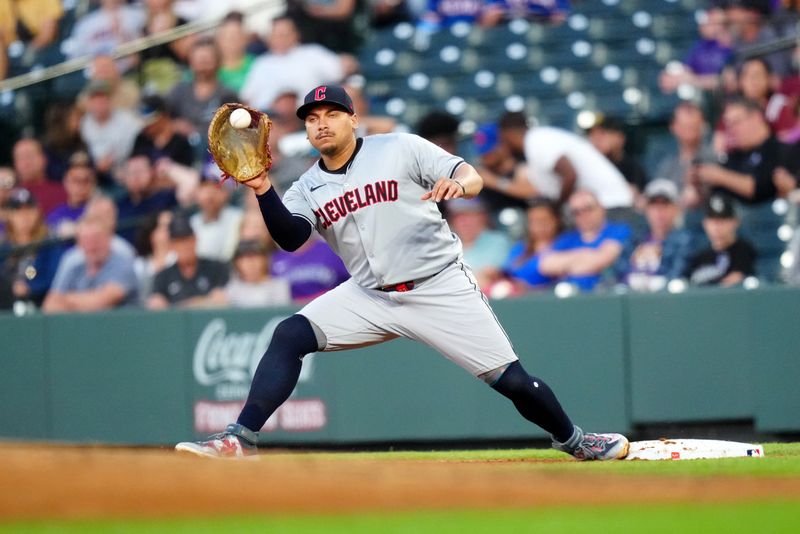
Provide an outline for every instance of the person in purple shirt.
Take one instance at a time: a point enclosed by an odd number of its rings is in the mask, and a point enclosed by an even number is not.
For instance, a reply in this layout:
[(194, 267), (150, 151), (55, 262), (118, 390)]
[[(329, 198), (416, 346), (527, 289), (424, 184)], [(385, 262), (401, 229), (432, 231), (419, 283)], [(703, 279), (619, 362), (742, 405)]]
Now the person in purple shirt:
[(291, 295), (293, 300), (303, 302), (308, 301), (332, 289), (350, 277), (343, 262), (330, 248), (325, 242), (320, 239), (311, 238), (296, 251), (291, 253), (281, 250), (275, 251), (272, 256), (271, 272), (272, 276), (287, 279), (291, 287)]
[(577, 190), (569, 197), (568, 206), (574, 220), (575, 230), (569, 231), (561, 235), (552, 246), (552, 251), (542, 255), (539, 266), (540, 273), (557, 278), (574, 284), (583, 291), (591, 291), (600, 283), (603, 273), (617, 261), (631, 235), (631, 230), (626, 224), (607, 222), (605, 210), (592, 192), (585, 190)]
[(88, 153), (76, 153), (71, 159), (63, 181), (67, 196), (67, 201), (54, 208), (52, 212), (47, 216), (45, 221), (52, 235), (62, 238), (70, 238), (74, 236), (77, 222), (83, 213), (86, 205), (91, 198), (95, 194), (97, 183), (96, 173), (90, 164)]

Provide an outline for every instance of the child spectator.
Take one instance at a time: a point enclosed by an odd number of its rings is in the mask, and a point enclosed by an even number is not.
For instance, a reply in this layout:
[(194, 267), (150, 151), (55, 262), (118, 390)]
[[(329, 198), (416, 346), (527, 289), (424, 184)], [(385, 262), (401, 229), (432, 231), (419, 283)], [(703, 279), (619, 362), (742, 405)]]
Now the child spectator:
[(754, 274), (756, 253), (750, 244), (736, 235), (739, 224), (733, 201), (728, 195), (716, 193), (710, 197), (707, 204), (703, 225), (711, 247), (701, 251), (691, 259), (686, 274), (691, 284), (700, 286), (715, 285), (726, 287), (740, 284), (746, 277)]
[(256, 240), (244, 240), (239, 242), (233, 258), (234, 275), (225, 287), (225, 294), (230, 305), (237, 307), (283, 306), (291, 304), (291, 289), (288, 281), (282, 278), (273, 278), (269, 272), (269, 250), (265, 244)]

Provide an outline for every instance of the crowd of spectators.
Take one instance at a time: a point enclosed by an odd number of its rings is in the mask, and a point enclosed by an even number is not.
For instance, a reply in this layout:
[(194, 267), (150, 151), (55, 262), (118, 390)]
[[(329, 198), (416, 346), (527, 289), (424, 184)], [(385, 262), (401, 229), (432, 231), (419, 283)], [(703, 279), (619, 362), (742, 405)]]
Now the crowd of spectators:
[[(684, 101), (675, 107), (669, 125), (675, 148), (647, 168), (629, 148), (637, 130), (622, 118), (601, 114), (582, 132), (537, 124), (522, 112), (506, 112), (465, 139), (457, 117), (435, 110), (412, 126), (371, 113), (358, 60), (363, 25), (412, 21), (428, 32), (460, 22), (492, 27), (520, 15), (545, 24), (562, 24), (570, 8), (569, 1), (376, 1), (290, 2), (287, 13), (274, 13), (254, 28), (254, 19), (233, 11), (212, 32), (185, 37), (118, 60), (109, 55), (121, 43), (218, 12), (202, 1), (149, 0), (141, 2), (103, 0), (75, 23), (65, 49), (75, 56), (93, 54), (86, 85), (72, 102), (55, 102), (45, 111), (45, 131), (13, 141), (11, 165), (0, 169), (0, 307), (17, 300), (49, 312), (88, 311), (127, 306), (151, 307), (266, 306), (306, 302), (349, 277), (340, 259), (316, 236), (293, 254), (278, 250), (267, 233), (252, 191), (225, 183), (207, 153), (205, 131), (216, 108), (224, 102), (241, 101), (268, 112), (272, 118), (273, 182), (281, 194), (315, 161), (295, 110), (298, 97), (319, 83), (344, 83), (361, 118), (359, 136), (408, 129), (471, 161), (485, 178), (485, 190), (475, 199), (450, 201), (441, 207), (484, 291), (494, 297), (546, 291), (564, 283), (578, 291), (619, 289), (659, 292), (675, 279), (694, 285), (736, 285), (758, 273), (759, 246), (738, 236), (743, 210), (796, 195), (800, 163), (799, 85), (796, 67), (800, 53), (785, 50), (742, 61), (740, 47), (773, 40), (787, 30), (770, 2), (744, 1), (713, 2), (698, 18), (698, 42), (680, 65), (670, 64), (658, 79), (665, 93), (694, 88), (705, 98)], [(55, 42), (62, 2), (0, 2), (0, 15), (12, 4), (26, 7), (13, 13), (15, 24), (0, 24), (0, 50), (17, 41), (34, 50)]]

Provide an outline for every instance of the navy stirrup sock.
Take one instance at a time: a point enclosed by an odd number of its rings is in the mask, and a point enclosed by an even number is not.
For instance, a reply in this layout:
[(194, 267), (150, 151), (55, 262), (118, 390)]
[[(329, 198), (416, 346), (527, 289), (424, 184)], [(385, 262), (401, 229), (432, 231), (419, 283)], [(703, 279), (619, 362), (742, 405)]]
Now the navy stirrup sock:
[(274, 332), (270, 344), (259, 364), (252, 382), (247, 400), (236, 422), (257, 433), (272, 413), (289, 397), (297, 384), (302, 364), (302, 356), (318, 350), (318, 343), (313, 329), (308, 319), (301, 315), (294, 315), (278, 324)]
[(541, 380), (528, 374), (524, 369), (519, 361), (515, 361), (505, 371), (497, 381), (491, 387), (512, 401), (514, 405), (523, 417), (544, 429), (560, 442), (565, 442), (573, 435), (574, 425), (564, 411), (552, 390)]

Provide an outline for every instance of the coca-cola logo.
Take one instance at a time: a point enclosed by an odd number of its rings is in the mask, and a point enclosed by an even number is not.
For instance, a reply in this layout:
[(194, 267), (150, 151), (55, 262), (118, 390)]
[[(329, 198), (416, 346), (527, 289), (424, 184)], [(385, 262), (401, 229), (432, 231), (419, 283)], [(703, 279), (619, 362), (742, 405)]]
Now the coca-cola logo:
[(215, 318), (206, 325), (199, 337), (195, 348), (193, 360), (193, 371), (197, 383), (204, 386), (212, 386), (224, 383), (234, 383), (249, 384), (261, 358), (269, 343), (276, 327), (286, 317), (276, 317), (267, 322), (259, 332), (228, 332), (225, 320), (221, 318)]

